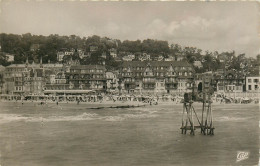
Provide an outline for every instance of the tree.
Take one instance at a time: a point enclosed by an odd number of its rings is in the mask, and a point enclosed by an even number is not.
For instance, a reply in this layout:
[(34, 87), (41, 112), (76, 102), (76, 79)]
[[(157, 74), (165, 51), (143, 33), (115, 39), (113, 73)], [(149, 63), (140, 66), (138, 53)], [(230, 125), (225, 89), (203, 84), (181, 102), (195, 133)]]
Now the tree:
[(6, 66), (10, 65), (10, 62), (7, 61), (7, 57), (2, 53), (0, 53), (0, 65)]
[(256, 59), (258, 64), (259, 66), (260, 64), (260, 54), (258, 54)]

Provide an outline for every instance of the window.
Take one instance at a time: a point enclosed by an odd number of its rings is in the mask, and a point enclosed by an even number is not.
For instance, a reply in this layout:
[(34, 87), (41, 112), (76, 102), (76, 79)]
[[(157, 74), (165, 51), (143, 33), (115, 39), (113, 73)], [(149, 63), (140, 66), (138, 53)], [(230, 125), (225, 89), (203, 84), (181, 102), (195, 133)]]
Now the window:
[(248, 85), (248, 90), (251, 90), (251, 85)]
[(255, 85), (255, 90), (259, 89), (258, 88), (258, 85)]
[(253, 81), (250, 79), (248, 79), (248, 83), (251, 83)]
[(258, 83), (259, 80), (258, 79), (254, 79), (254, 83)]

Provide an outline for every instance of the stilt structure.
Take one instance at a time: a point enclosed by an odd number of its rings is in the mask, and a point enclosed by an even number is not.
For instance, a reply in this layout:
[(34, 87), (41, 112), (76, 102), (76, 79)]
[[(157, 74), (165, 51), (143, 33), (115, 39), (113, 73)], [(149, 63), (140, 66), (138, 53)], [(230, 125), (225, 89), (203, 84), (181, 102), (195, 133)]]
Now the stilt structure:
[(212, 101), (211, 100), (211, 94), (207, 93), (204, 93), (203, 96), (203, 103), (202, 114), (201, 125), (202, 123), (201, 128), (201, 133), (203, 133), (205, 135), (214, 135), (214, 129), (215, 129), (213, 125), (213, 115), (211, 105)]
[[(190, 134), (193, 135), (195, 135), (195, 129), (198, 128), (203, 128), (198, 116), (193, 106), (193, 101), (191, 99), (191, 94), (185, 93), (184, 98), (183, 108), (182, 121), (182, 127), (181, 125), (182, 134), (186, 134), (188, 129), (189, 131), (190, 129)], [(194, 114), (197, 120), (198, 124), (196, 126), (196, 119), (194, 122)]]
[[(182, 134), (186, 134), (188, 129), (189, 130), (191, 135), (195, 135), (195, 131), (198, 127), (199, 128), (201, 129), (201, 133), (205, 135), (214, 135), (213, 117), (213, 115), (211, 105), (212, 101), (211, 100), (211, 94), (212, 90), (211, 85), (211, 77), (210, 77), (206, 75), (203, 78), (202, 101), (203, 103), (201, 121), (197, 115), (196, 111), (193, 106), (193, 103), (194, 91), (191, 93), (185, 93), (184, 96), (183, 109), (181, 130)], [(198, 123), (195, 124), (196, 121), (194, 121), (194, 114), (196, 118)]]

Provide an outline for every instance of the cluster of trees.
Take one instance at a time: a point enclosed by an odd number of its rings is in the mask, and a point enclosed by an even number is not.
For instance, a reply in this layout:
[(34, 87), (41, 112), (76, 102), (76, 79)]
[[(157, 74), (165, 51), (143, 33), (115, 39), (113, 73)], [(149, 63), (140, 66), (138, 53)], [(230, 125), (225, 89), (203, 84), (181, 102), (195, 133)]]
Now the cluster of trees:
[[(50, 61), (53, 63), (57, 62), (57, 52), (65, 48), (69, 50), (72, 49), (80, 49), (86, 52), (90, 52), (90, 46), (97, 46), (98, 49), (92, 53), (90, 57), (80, 60), (77, 50), (72, 57), (75, 60), (79, 60), (81, 64), (99, 64), (105, 61), (107, 68), (116, 68), (119, 64), (109, 55), (109, 49), (116, 48), (119, 56), (123, 56), (126, 53), (131, 53), (137, 55), (139, 55), (144, 52), (150, 54), (152, 58), (156, 56), (161, 55), (166, 58), (170, 56), (181, 56), (190, 63), (192, 64), (196, 61), (201, 61), (203, 66), (202, 68), (195, 68), (196, 72), (214, 71), (220, 68), (225, 68), (228, 70), (252, 70), (253, 67), (259, 66), (260, 60), (260, 55), (257, 55), (257, 59), (253, 60), (245, 57), (245, 54), (236, 55), (234, 51), (230, 52), (212, 52), (208, 51), (204, 52), (200, 49), (195, 47), (183, 47), (177, 44), (169, 45), (167, 41), (155, 40), (151, 39), (131, 41), (127, 40), (121, 42), (120, 40), (97, 36), (95, 35), (87, 38), (85, 37), (82, 38), (74, 35), (68, 36), (51, 35), (47, 36), (37, 35), (32, 35), (29, 33), (21, 35), (9, 34), (2, 33), (0, 36), (1, 51), (0, 56), (0, 64), (5, 66), (10, 64), (6, 60), (4, 53), (14, 54), (14, 63), (24, 63), (28, 57), (28, 59), (37, 62), (42, 58), (44, 64)], [(107, 57), (105, 60), (101, 58), (102, 53), (106, 53)], [(32, 50), (31, 47), (35, 44), (39, 46), (37, 49)], [(221, 57), (223, 61), (223, 56), (225, 60), (225, 63), (221, 63)]]
[[(109, 55), (109, 49), (116, 48), (118, 52), (127, 52), (136, 53), (145, 52), (154, 55), (159, 53), (168, 54), (170, 49), (169, 49), (167, 41), (161, 41), (149, 39), (142, 41), (139, 40), (135, 41), (131, 41), (127, 40), (122, 42), (116, 39), (115, 40), (105, 37), (101, 38), (101, 37), (95, 35), (87, 38), (85, 37), (82, 38), (74, 35), (68, 36), (51, 35), (47, 36), (37, 35), (33, 35), (29, 33), (21, 35), (9, 34), (2, 33), (0, 36), (1, 52), (9, 53), (14, 55), (14, 63), (24, 63), (28, 57), (28, 59), (37, 62), (42, 58), (44, 64), (50, 61), (54, 63), (57, 62), (57, 52), (65, 48), (69, 50), (72, 49), (80, 49), (86, 52), (90, 52), (90, 46), (97, 46), (98, 49), (95, 53), (91, 54), (91, 58), (84, 59), (79, 61), (83, 64), (101, 63), (102, 59), (101, 56), (104, 52), (109, 56), (106, 60), (107, 65), (117, 66), (118, 63)], [(6, 59), (2, 56), (3, 63), (0, 58), (0, 65), (8, 65), (8, 63), (3, 61)], [(39, 48), (35, 50), (30, 49), (35, 44), (39, 45)], [(73, 59), (79, 59), (78, 53), (76, 51), (74, 56), (73, 54)]]
[(127, 52), (136, 53), (145, 52), (152, 55), (152, 56), (160, 54), (165, 54), (170, 53), (170, 48), (169, 50), (168, 42), (167, 41), (163, 41), (150, 39), (147, 39), (142, 41), (140, 40), (132, 41), (126, 40), (121, 43), (120, 41), (119, 45), (118, 50), (123, 52)]

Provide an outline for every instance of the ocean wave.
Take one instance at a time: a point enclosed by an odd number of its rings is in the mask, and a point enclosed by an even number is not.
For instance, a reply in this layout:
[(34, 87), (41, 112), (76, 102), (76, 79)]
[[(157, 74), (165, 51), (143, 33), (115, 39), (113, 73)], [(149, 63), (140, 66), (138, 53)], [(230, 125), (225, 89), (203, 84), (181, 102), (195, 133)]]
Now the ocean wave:
[[(93, 114), (88, 113), (84, 113), (79, 115), (73, 116), (51, 116), (47, 118), (42, 118), (40, 119), (41, 121), (50, 122), (65, 121), (76, 121), (91, 120), (98, 119), (98, 114), (93, 113)], [(39, 119), (34, 119), (36, 118), (32, 119), (27, 120), (31, 122), (39, 121)]]
[(75, 121), (86, 120), (90, 120), (99, 119), (98, 114), (92, 113), (83, 113), (83, 114), (72, 116), (59, 116), (41, 117), (29, 117), (29, 115), (24, 115), (10, 114), (1, 114), (0, 117), (0, 123), (6, 123), (14, 121), (18, 121), (33, 122), (45, 122), (62, 121)]
[(118, 116), (107, 116), (103, 118), (105, 121), (121, 121), (125, 120), (125, 118)]
[(155, 117), (158, 115), (144, 114), (123, 114), (122, 116), (127, 119), (134, 118), (146, 118)]
[(21, 115), (13, 114), (0, 114), (0, 123), (8, 122), (13, 121), (19, 121), (28, 119), (28, 117), (25, 117)]
[(217, 117), (213, 120), (216, 121), (237, 121), (244, 120), (247, 118), (233, 117), (229, 117), (225, 116), (223, 117)]
[(124, 115), (116, 116), (107, 116), (103, 118), (105, 121), (121, 121), (129, 119), (137, 119), (150, 118), (157, 117), (157, 115), (147, 114), (122, 114)]
[(112, 116), (101, 116), (95, 113), (83, 113), (78, 115), (70, 116), (54, 116), (44, 117), (38, 116), (40, 117), (34, 117), (28, 114), (24, 115), (12, 114), (0, 114), (0, 123), (6, 123), (15, 121), (34, 122), (50, 122), (69, 121), (77, 121), (92, 120), (96, 120), (115, 121), (122, 121), (128, 119), (132, 119), (151, 118), (158, 116), (153, 113), (158, 112), (156, 111), (152, 111), (145, 114), (141, 113), (137, 114), (124, 114)]
[(150, 113), (150, 114), (158, 112), (158, 111), (153, 110), (150, 108), (145, 108), (139, 109), (141, 108), (135, 108), (137, 109), (133, 109), (133, 111), (140, 112)]

